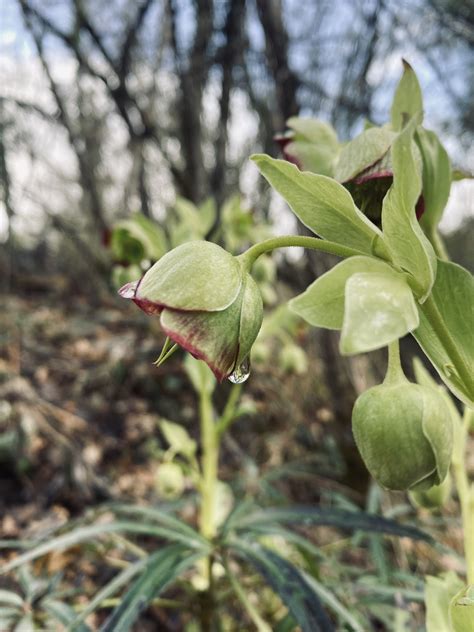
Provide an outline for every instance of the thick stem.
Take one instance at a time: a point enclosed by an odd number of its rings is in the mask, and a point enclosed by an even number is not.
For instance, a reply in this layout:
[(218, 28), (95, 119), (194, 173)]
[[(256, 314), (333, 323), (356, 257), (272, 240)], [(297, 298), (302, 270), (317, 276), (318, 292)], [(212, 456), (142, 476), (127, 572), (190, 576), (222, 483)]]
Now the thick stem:
[(471, 421), (471, 417), (474, 413), (466, 408), (462, 425), (455, 430), (460, 433), (459, 439), (455, 444), (456, 447), (453, 455), (452, 466), (456, 486), (460, 504), (463, 528), (464, 544), (464, 549), (466, 560), (466, 567), (467, 579), (469, 584), (474, 584), (474, 484), (470, 488), (466, 467), (466, 444)]
[[(201, 535), (211, 540), (216, 536), (216, 526), (215, 517), (219, 448), (219, 444), (215, 426), (212, 401), (212, 395), (206, 388), (202, 388), (199, 394), (199, 408), (202, 452), (201, 463), (201, 474), (199, 484), (199, 490), (201, 498), (199, 522)], [(201, 611), (201, 626), (204, 631), (211, 630), (214, 607), (214, 590), (213, 573), (214, 555), (210, 553), (204, 563), (204, 574), (207, 584), (207, 588), (202, 596)]]
[(442, 343), (447, 353), (451, 360), (456, 371), (463, 382), (470, 392), (474, 393), (474, 380), (470, 368), (466, 363), (448, 329), (432, 295), (431, 294), (420, 307), (423, 312)]
[(202, 452), (202, 472), (200, 488), (201, 496), (200, 530), (203, 536), (212, 540), (216, 533), (215, 514), (215, 499), (217, 484), (219, 447), (218, 440), (213, 415), (212, 400), (211, 395), (207, 390), (203, 389), (200, 394), (200, 414), (201, 430)]
[(270, 238), (251, 247), (239, 257), (245, 268), (250, 269), (252, 265), (258, 257), (277, 248), (294, 247), (301, 247), (324, 252), (345, 258), (358, 255), (367, 256), (367, 253), (332, 242), (314, 237), (304, 236), (291, 236), (285, 236)]

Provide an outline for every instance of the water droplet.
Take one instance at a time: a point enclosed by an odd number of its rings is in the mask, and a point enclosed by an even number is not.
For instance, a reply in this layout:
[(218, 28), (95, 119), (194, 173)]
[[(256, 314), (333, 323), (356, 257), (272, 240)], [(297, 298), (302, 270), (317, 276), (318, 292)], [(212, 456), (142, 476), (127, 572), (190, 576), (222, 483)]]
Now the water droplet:
[(229, 377), (228, 380), (234, 384), (240, 384), (245, 382), (249, 378), (250, 374), (250, 362), (248, 356), (232, 373)]
[(136, 290), (138, 285), (138, 281), (134, 281), (126, 284), (118, 290), (118, 294), (122, 297), (124, 298), (131, 299), (135, 298)]

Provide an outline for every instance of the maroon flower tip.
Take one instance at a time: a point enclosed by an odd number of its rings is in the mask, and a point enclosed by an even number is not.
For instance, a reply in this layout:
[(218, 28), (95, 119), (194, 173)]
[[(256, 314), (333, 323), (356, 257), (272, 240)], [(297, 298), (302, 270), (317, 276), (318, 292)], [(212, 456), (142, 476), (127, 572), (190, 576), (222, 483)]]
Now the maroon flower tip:
[(139, 283), (139, 281), (134, 281), (128, 283), (123, 286), (118, 290), (118, 294), (123, 298), (130, 299), (134, 299), (136, 295), (136, 291)]
[(141, 280), (138, 281), (130, 282), (126, 284), (118, 290), (118, 294), (123, 298), (130, 299), (144, 312), (149, 315), (160, 314), (163, 308), (162, 306), (147, 299), (137, 297), (137, 291)]

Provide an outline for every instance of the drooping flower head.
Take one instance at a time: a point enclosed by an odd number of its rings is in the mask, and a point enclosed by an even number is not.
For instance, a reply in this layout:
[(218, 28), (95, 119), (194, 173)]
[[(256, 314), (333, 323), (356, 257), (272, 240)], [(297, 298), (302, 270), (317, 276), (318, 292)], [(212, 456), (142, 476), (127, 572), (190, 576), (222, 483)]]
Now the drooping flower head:
[(248, 358), (251, 348), (261, 326), (263, 315), (262, 299), (256, 283), (244, 269), (238, 260), (216, 244), (204, 241), (193, 241), (181, 245), (166, 254), (148, 270), (141, 280), (126, 284), (119, 292), (122, 297), (132, 299), (145, 313), (159, 315), (162, 328), (168, 337), (198, 358), (206, 362), (220, 381), (229, 376)]

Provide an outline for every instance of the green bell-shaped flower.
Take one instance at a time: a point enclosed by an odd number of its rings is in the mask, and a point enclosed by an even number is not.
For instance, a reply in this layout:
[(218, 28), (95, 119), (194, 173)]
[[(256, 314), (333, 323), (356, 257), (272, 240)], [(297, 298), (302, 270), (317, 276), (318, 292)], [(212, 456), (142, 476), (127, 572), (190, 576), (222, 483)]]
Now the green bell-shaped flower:
[(435, 390), (429, 387), (408, 382), (398, 365), (397, 369), (391, 367), (383, 384), (374, 387), (361, 394), (355, 404), (352, 417), (353, 432), (357, 446), (368, 469), (376, 481), (385, 488), (393, 490), (425, 490), (442, 483), (448, 473), (453, 445), (453, 432), (451, 416), (443, 397)]
[(234, 374), (244, 375), (239, 369), (246, 361), (262, 323), (263, 311), (261, 295), (253, 279), (242, 267), (238, 260), (216, 244), (204, 241), (193, 241), (181, 245), (169, 252), (150, 268), (141, 280), (125, 285), (119, 292), (122, 297), (131, 299), (148, 314), (159, 314), (162, 327), (167, 336), (196, 357), (205, 361), (220, 381)]

